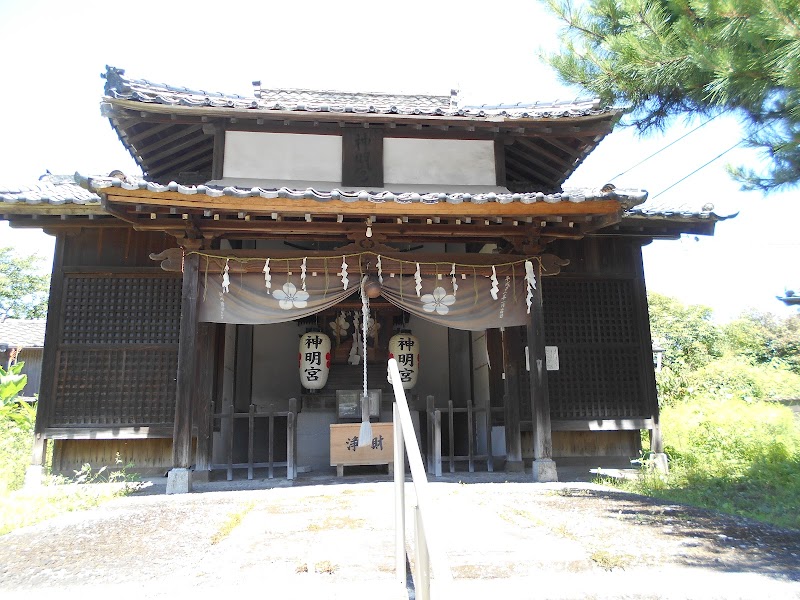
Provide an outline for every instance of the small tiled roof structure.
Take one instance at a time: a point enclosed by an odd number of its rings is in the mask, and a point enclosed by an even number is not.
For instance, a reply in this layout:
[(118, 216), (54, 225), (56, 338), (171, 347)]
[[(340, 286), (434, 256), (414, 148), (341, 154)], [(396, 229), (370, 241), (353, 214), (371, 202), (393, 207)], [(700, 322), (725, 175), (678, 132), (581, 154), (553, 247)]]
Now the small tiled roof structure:
[(9, 318), (0, 322), (0, 349), (4, 346), (7, 348), (42, 348), (44, 344), (46, 321), (45, 319), (13, 319)]
[(795, 290), (786, 290), (783, 296), (777, 296), (777, 299), (781, 301), (788, 306), (792, 306), (796, 305), (800, 306), (800, 294), (796, 293)]

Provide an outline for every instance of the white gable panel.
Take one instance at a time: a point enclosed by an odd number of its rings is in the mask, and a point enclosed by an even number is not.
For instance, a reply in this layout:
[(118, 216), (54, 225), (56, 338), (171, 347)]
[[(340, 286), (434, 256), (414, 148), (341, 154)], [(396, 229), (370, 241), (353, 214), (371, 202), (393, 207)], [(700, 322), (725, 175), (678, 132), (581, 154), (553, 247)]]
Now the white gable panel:
[(254, 179), (297, 180), (340, 182), (342, 171), (342, 137), (333, 135), (315, 135), (228, 131), (225, 136), (225, 148), (223, 174), (224, 178), (250, 178)]
[(459, 185), (479, 185), (496, 186), (494, 142), (481, 140), (440, 140), (401, 138), (384, 138), (384, 179), (385, 185), (404, 183)]

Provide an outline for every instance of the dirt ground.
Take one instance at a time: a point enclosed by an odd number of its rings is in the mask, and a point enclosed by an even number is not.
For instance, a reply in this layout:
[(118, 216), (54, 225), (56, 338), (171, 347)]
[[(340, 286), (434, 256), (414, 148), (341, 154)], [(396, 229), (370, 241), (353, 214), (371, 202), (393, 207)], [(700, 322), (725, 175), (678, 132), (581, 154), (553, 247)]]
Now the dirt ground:
[[(278, 593), (280, 598), (404, 598), (393, 572), (393, 486), (386, 475), (376, 477), (303, 477), (293, 485), (283, 480), (202, 484), (194, 494), (165, 496), (162, 480), (130, 497), (120, 498), (93, 510), (65, 515), (0, 537), (0, 594), (3, 598), (76, 597), (146, 598), (190, 595), (211, 598), (236, 589)], [(455, 580), (443, 597), (484, 598), (497, 595), (527, 598), (800, 598), (800, 531), (789, 531), (688, 507), (660, 502), (587, 483), (533, 484), (525, 476), (450, 474), (431, 485), (436, 513), (432, 530), (442, 536)]]

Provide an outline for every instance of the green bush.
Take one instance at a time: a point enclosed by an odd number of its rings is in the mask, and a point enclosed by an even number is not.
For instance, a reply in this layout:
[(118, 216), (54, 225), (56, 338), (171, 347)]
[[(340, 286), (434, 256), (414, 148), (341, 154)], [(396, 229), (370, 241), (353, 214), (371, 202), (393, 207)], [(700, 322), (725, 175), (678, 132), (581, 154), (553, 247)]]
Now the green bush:
[(25, 470), (30, 463), (32, 448), (33, 423), (19, 423), (12, 419), (0, 419), (0, 495), (7, 492), (21, 488), (24, 482)]
[(800, 375), (789, 370), (785, 365), (778, 363), (767, 363), (753, 364), (739, 356), (730, 355), (710, 363), (687, 376), (689, 395), (695, 398), (709, 397), (734, 398), (748, 401), (787, 398), (800, 398)]
[(663, 408), (661, 418), (666, 453), (670, 456), (670, 473), (666, 477), (644, 468), (637, 481), (627, 485), (628, 490), (753, 518), (786, 527), (800, 528), (800, 422), (789, 408), (778, 404), (717, 395), (705, 397)]

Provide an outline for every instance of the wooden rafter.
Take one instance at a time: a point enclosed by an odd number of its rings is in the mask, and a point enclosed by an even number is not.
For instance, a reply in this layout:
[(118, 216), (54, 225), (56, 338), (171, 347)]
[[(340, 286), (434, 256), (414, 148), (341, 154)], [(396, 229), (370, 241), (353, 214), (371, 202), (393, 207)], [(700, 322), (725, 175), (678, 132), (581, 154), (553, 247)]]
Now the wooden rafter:
[(538, 202), (527, 204), (520, 202), (500, 203), (496, 202), (451, 204), (444, 202), (429, 204), (419, 202), (406, 204), (394, 202), (374, 203), (365, 201), (347, 202), (339, 200), (318, 201), (313, 199), (297, 199), (249, 197), (239, 198), (232, 196), (211, 197), (203, 194), (188, 195), (175, 192), (154, 193), (147, 190), (125, 190), (121, 188), (107, 188), (101, 191), (111, 203), (134, 205), (142, 204), (152, 207), (173, 207), (186, 209), (256, 213), (264, 215), (275, 213), (287, 215), (336, 215), (369, 217), (373, 215), (400, 217), (457, 217), (467, 216), (479, 218), (507, 217), (520, 219), (562, 215), (597, 215), (618, 213), (621, 204), (615, 200), (597, 200), (577, 203), (564, 201), (556, 203)]
[[(202, 131), (202, 125), (198, 125), (182, 128), (178, 131), (169, 135), (160, 138), (141, 147), (137, 147), (138, 152), (148, 155), (148, 159), (154, 160), (163, 157), (164, 153), (154, 156), (151, 154), (164, 147), (183, 138), (191, 136), (195, 139), (197, 131)], [(170, 147), (166, 155), (170, 154), (181, 149), (179, 144)]]

